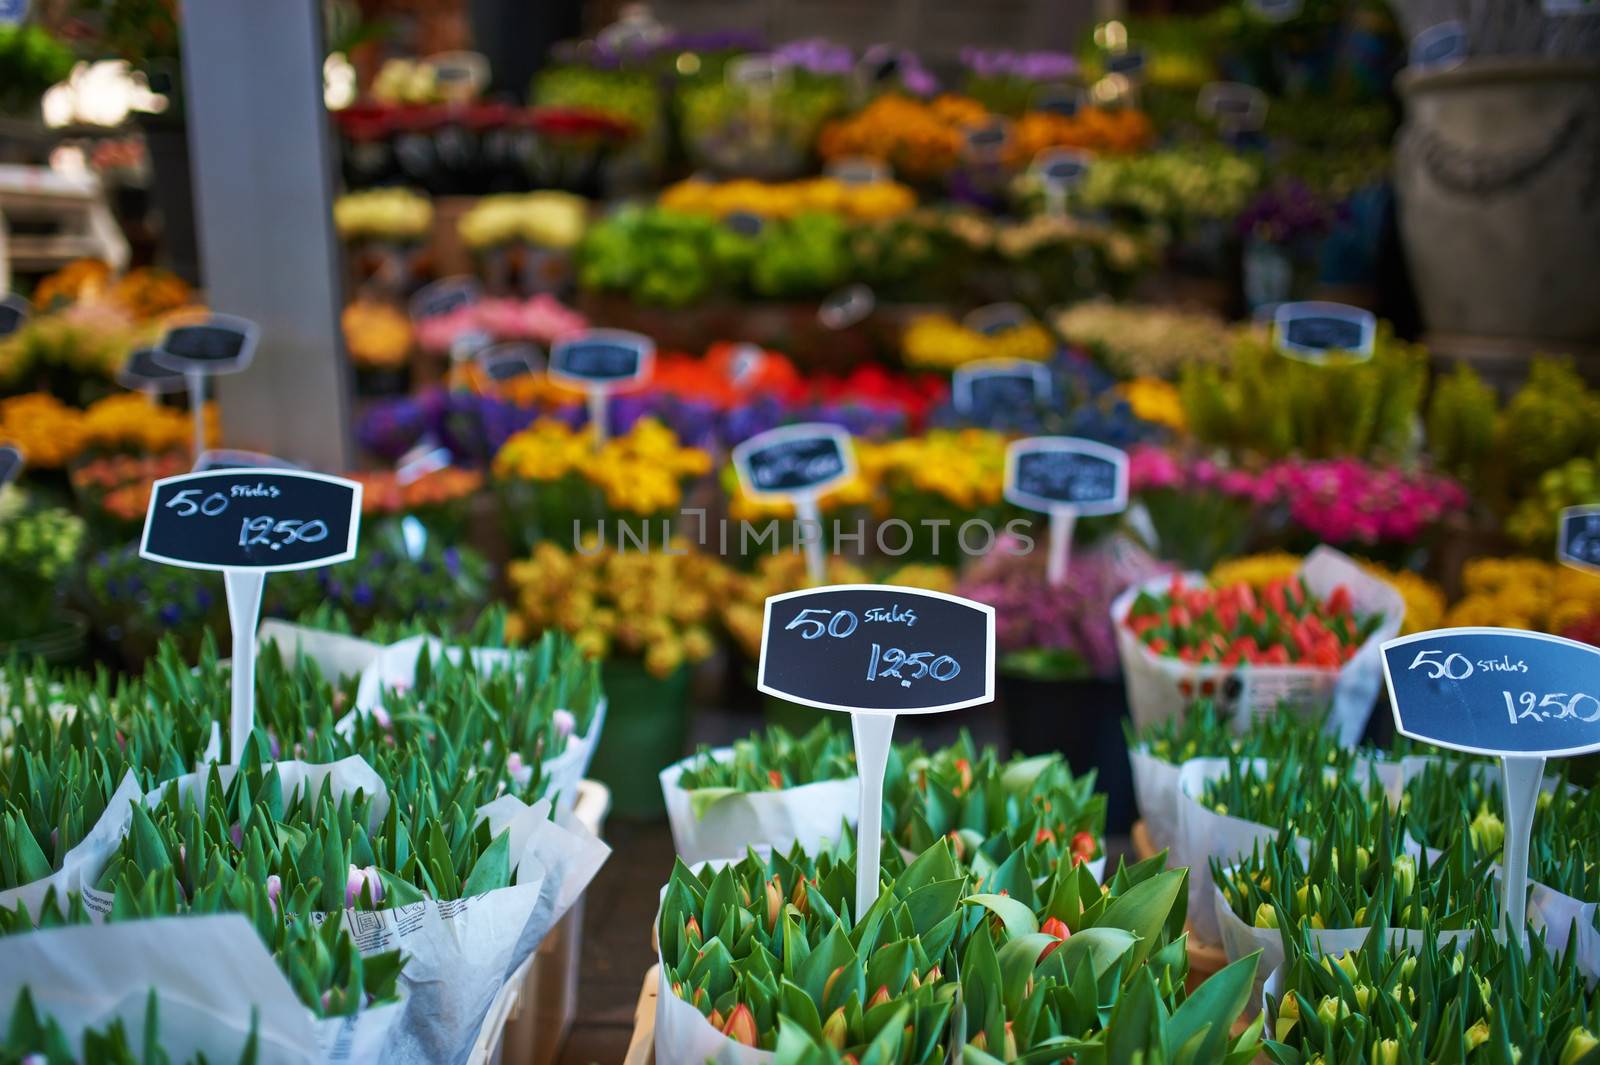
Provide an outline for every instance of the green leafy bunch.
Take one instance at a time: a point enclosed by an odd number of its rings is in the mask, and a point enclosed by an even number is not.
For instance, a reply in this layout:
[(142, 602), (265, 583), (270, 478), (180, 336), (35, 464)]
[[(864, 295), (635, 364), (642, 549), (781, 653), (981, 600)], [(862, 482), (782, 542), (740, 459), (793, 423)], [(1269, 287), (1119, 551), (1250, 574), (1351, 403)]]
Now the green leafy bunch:
[[(147, 998), (142, 1040), (136, 1047), (119, 1017), (102, 1028), (86, 1028), (79, 1039), (71, 1039), (56, 1020), (36, 1006), (29, 988), (23, 987), (11, 1012), (11, 1020), (0, 1042), (0, 1061), (10, 1065), (74, 1065), (83, 1060), (101, 1065), (171, 1065), (171, 1057), (161, 1046), (158, 998), (153, 988)], [(259, 1058), (258, 1038), (253, 1019), (251, 1029), (241, 1050), (237, 1065), (255, 1065)], [(207, 1065), (208, 1058), (197, 1054), (187, 1065)]]
[(979, 750), (964, 730), (957, 743), (929, 754), (908, 748), (886, 774), (885, 788), (889, 833), (899, 845), (920, 854), (940, 838), (948, 839), (952, 852), (986, 890), (995, 891), (1048, 877), (1059, 866), (1091, 861), (1101, 855), (1105, 820), (1105, 797), (1094, 792), (1095, 773), (1076, 778), (1058, 753), (1002, 761), (992, 747)]
[(1206, 781), (1198, 798), (1201, 805), (1217, 813), (1268, 826), (1313, 839), (1331, 823), (1330, 811), (1386, 804), (1386, 796), (1374, 772), (1362, 779), (1354, 766), (1355, 753), (1330, 747), (1325, 758), (1309, 758), (1294, 749), (1266, 765), (1229, 755), (1227, 767), (1221, 775)]
[(714, 795), (779, 790), (823, 781), (848, 779), (857, 775), (853, 745), (850, 735), (824, 720), (803, 735), (796, 736), (778, 725), (732, 743), (733, 756), (725, 760), (714, 759), (709, 748), (702, 745), (679, 778), (679, 787), (709, 798)]
[(963, 920), (958, 904), (969, 884), (942, 843), (901, 869), (860, 921), (852, 920), (855, 880), (853, 838), (847, 833), (814, 859), (799, 849), (763, 858), (752, 851), (740, 862), (696, 874), (677, 862), (664, 895), (658, 931), (664, 973), (670, 992), (695, 1006), (713, 1025), (739, 1043), (773, 1049), (780, 1013), (811, 1037), (842, 1049), (882, 1043), (875, 1060), (916, 1063), (943, 1060), (943, 1039), (954, 1002), (955, 986), (941, 983), (942, 970), (952, 962), (948, 952)]
[(1462, 1065), (1595, 1065), (1600, 1062), (1600, 1000), (1579, 968), (1575, 951), (1557, 955), (1535, 935), (1525, 949), (1518, 936), (1499, 942), (1492, 927), (1481, 927), (1471, 939), (1440, 944), (1431, 935), (1415, 948), (1391, 947), (1382, 922), (1373, 926), (1360, 949), (1337, 957), (1319, 954), (1306, 933), (1284, 932), (1287, 961), (1281, 994), (1267, 996), (1275, 1024), (1265, 1050), (1276, 1065), (1368, 1063), (1398, 1065), (1450, 1062)]
[(1463, 835), (1436, 857), (1414, 852), (1408, 842), (1405, 814), (1394, 814), (1386, 804), (1348, 803), (1350, 792), (1340, 792), (1306, 855), (1303, 842), (1285, 834), (1268, 843), (1258, 842), (1249, 857), (1230, 870), (1213, 858), (1212, 876), (1230, 910), (1242, 921), (1257, 928), (1365, 929), (1378, 920), (1392, 927), (1461, 930), (1480, 920), (1493, 922), (1499, 918), (1499, 889), (1493, 873), (1497, 854), (1479, 852)]
[(1244, 331), (1237, 336), (1230, 362), (1220, 365), (1191, 364), (1183, 368), (1179, 392), (1191, 431), (1200, 442), (1270, 459), (1298, 456), (1315, 459), (1348, 456), (1371, 459), (1406, 457), (1411, 448), (1415, 420), (1420, 412), (1427, 379), (1427, 354), (1422, 348), (1396, 339), (1387, 325), (1380, 325), (1371, 358), (1334, 358), (1313, 364), (1279, 354), (1266, 330)]
[(1270, 714), (1250, 717), (1240, 732), (1233, 713), (1219, 706), (1212, 698), (1191, 701), (1179, 715), (1154, 722), (1137, 731), (1130, 721), (1124, 725), (1130, 749), (1141, 748), (1159, 760), (1175, 765), (1199, 757), (1277, 758), (1296, 749), (1308, 760), (1323, 761), (1327, 752), (1339, 748), (1335, 739), (1324, 732), (1325, 713), (1309, 717), (1282, 703)]
[[(1505, 840), (1503, 792), (1493, 763), (1487, 759), (1441, 758), (1429, 763), (1408, 782), (1401, 801), (1410, 818), (1412, 834), (1423, 844), (1437, 848), (1449, 847), (1462, 837), (1477, 852), (1499, 856)], [(1600, 792), (1570, 787), (1563, 771), (1537, 798), (1531, 832), (1528, 865), (1530, 879), (1585, 902), (1600, 900)]]

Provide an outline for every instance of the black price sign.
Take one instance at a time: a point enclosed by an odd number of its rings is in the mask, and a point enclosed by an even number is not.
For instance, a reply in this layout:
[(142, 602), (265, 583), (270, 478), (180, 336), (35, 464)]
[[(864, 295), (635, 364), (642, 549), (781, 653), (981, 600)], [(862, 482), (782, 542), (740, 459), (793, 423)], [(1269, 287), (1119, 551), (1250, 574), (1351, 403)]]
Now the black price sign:
[(1074, 149), (1045, 149), (1036, 156), (1031, 167), (1043, 183), (1061, 188), (1069, 188), (1081, 182), (1088, 172), (1094, 160), (1092, 153)]
[(845, 185), (854, 186), (862, 186), (890, 180), (890, 174), (886, 164), (877, 159), (865, 157), (847, 157), (834, 160), (828, 164), (825, 172), (827, 176)]
[(1051, 394), (1051, 382), (1048, 368), (1041, 364), (1024, 360), (997, 359), (971, 362), (955, 370), (952, 376), (952, 394), (954, 405), (959, 412), (983, 418), (998, 412), (1030, 409), (1040, 403), (1049, 401)]
[(1468, 41), (1465, 29), (1460, 21), (1450, 20), (1429, 27), (1419, 32), (1413, 40), (1409, 52), (1409, 64), (1416, 67), (1445, 66), (1453, 65), (1465, 59), (1468, 51)]
[(536, 345), (525, 342), (510, 342), (480, 349), (474, 356), (480, 370), (493, 382), (502, 383), (536, 373), (545, 364), (542, 354)]
[(153, 357), (158, 364), (180, 373), (223, 374), (241, 371), (249, 366), (254, 354), (259, 332), (255, 323), (237, 316), (214, 314), (202, 323), (178, 326), (169, 330), (158, 344)]
[(1200, 115), (1232, 130), (1256, 130), (1264, 124), (1268, 103), (1265, 93), (1253, 86), (1235, 82), (1211, 82), (1201, 87), (1197, 97), (1197, 109)]
[(1143, 70), (1145, 62), (1145, 55), (1142, 49), (1135, 48), (1126, 50), (1112, 55), (1107, 59), (1107, 69), (1109, 73), (1118, 74), (1131, 78), (1139, 75)]
[(114, 376), (120, 385), (131, 390), (150, 391), (162, 393), (181, 391), (186, 387), (186, 378), (182, 372), (163, 365), (158, 361), (160, 352), (152, 347), (134, 351)]
[(778, 428), (748, 439), (734, 448), (731, 457), (745, 493), (754, 498), (785, 498), (803, 494), (817, 495), (855, 475), (853, 450), (848, 433), (840, 427), (824, 424), (803, 424)]
[(1600, 648), (1561, 637), (1520, 630), (1480, 627), (1433, 630), (1391, 640), (1382, 645), (1383, 668), (1398, 731), (1406, 736), (1469, 753), (1497, 756), (1572, 756), (1600, 750)]
[(12, 445), (0, 446), (0, 486), (4, 486), (17, 478), (25, 464), (23, 456), (20, 450)]
[(820, 323), (831, 331), (848, 328), (866, 319), (875, 309), (875, 297), (872, 290), (864, 283), (854, 283), (831, 294), (823, 300), (818, 309), (817, 316)]
[(723, 219), (723, 224), (731, 231), (742, 236), (754, 238), (760, 235), (764, 227), (764, 220), (761, 215), (747, 211), (734, 211), (726, 215)]
[(1011, 134), (1009, 126), (1005, 121), (996, 119), (985, 125), (970, 129), (965, 136), (965, 141), (968, 151), (973, 155), (987, 157), (998, 155), (1009, 143)]
[(216, 570), (253, 570), (265, 572), (305, 569), (345, 561), (355, 557), (362, 489), (355, 481), (315, 473), (274, 469), (234, 469), (194, 473), (160, 479), (154, 483), (139, 551), (141, 557), (185, 568)]
[(1580, 568), (1600, 571), (1600, 505), (1571, 506), (1562, 510), (1559, 517), (1557, 558), (1560, 562)]
[(1287, 356), (1314, 363), (1325, 363), (1331, 355), (1344, 354), (1361, 359), (1371, 358), (1376, 336), (1376, 318), (1370, 311), (1337, 303), (1309, 301), (1280, 304), (1274, 314), (1275, 337), (1279, 350)]
[(654, 344), (648, 337), (622, 330), (598, 329), (557, 342), (552, 349), (548, 373), (554, 379), (589, 389), (614, 387), (640, 380), (648, 376), (654, 356)]
[(1128, 467), (1126, 452), (1094, 441), (1069, 437), (1035, 437), (1014, 441), (1006, 452), (1004, 495), (1012, 504), (1047, 513), (1065, 509), (1086, 516), (1110, 514), (1127, 509)]
[(1070, 84), (1059, 83), (1042, 86), (1035, 92), (1032, 103), (1033, 110), (1069, 117), (1074, 117), (1082, 105), (1083, 95), (1081, 88)]
[(1248, 5), (1259, 17), (1272, 22), (1282, 22), (1294, 19), (1302, 12), (1303, 0), (1250, 0)]
[(9, 295), (0, 299), (0, 338), (8, 336), (20, 329), (31, 314), (31, 304), (21, 296)]
[(946, 594), (886, 585), (840, 585), (773, 596), (766, 601), (758, 684), (762, 692), (820, 708), (866, 713), (932, 713), (990, 702), (994, 693), (995, 620), (993, 607)]
[(476, 304), (482, 299), (482, 289), (475, 278), (463, 275), (444, 278), (433, 282), (418, 290), (409, 300), (408, 309), (411, 318), (416, 321), (451, 314)]

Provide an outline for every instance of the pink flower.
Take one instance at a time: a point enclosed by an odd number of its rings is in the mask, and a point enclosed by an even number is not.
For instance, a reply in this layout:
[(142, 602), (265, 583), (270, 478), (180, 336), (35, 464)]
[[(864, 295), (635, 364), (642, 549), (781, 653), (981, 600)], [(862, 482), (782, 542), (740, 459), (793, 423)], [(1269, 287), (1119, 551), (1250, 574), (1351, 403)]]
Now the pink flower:
[(385, 730), (392, 730), (392, 719), (384, 707), (380, 704), (373, 707), (371, 713), (374, 720), (378, 723), (379, 727)]
[(1129, 470), (1130, 490), (1134, 492), (1177, 487), (1182, 479), (1182, 470), (1176, 458), (1164, 449), (1144, 444), (1129, 451)]
[(566, 709), (557, 708), (552, 714), (552, 723), (556, 737), (563, 740), (572, 735), (576, 727), (576, 716)]
[(266, 880), (266, 890), (269, 901), (275, 913), (277, 912), (277, 904), (282, 888), (281, 878), (276, 874), (270, 874)]
[(528, 771), (519, 752), (512, 751), (507, 757), (506, 766), (507, 773), (515, 779), (520, 778)]
[(346, 891), (346, 907), (355, 907), (362, 896), (362, 887), (366, 886), (368, 897), (373, 904), (383, 899), (383, 888), (382, 881), (374, 865), (360, 868), (351, 864), (348, 868)]

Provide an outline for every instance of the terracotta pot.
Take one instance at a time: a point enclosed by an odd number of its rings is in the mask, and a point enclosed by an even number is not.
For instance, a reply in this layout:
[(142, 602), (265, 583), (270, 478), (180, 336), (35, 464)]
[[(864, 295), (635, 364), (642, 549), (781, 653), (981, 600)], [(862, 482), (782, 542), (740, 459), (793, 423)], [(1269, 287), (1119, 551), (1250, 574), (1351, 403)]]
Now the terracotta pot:
[(1600, 341), (1600, 302), (1593, 298), (1600, 267), (1600, 63), (1492, 57), (1471, 59), (1444, 71), (1407, 69), (1397, 79), (1408, 112), (1396, 146), (1395, 167), (1400, 225), (1424, 316), (1431, 332), (1576, 343)]

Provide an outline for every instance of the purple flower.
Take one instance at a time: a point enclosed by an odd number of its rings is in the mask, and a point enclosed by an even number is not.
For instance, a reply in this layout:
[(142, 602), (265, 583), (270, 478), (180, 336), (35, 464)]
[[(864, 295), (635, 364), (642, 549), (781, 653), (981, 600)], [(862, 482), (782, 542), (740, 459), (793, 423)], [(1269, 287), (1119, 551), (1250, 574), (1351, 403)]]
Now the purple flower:
[(181, 618), (181, 613), (176, 605), (170, 603), (161, 607), (158, 613), (158, 617), (163, 624), (170, 627), (177, 625)]
[(370, 606), (374, 599), (374, 593), (370, 585), (364, 581), (356, 583), (351, 597), (357, 606)]
[(528, 770), (519, 752), (512, 751), (508, 756), (506, 762), (506, 772), (514, 779), (520, 780)]
[(282, 888), (281, 878), (276, 874), (270, 874), (266, 880), (267, 897), (275, 914), (277, 911), (277, 904)]
[(445, 549), (442, 555), (442, 559), (447, 573), (452, 579), (460, 573), (460, 555), (458, 549), (452, 546)]

